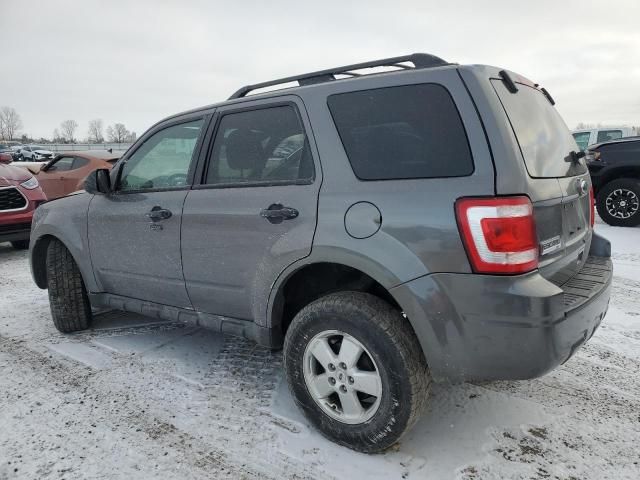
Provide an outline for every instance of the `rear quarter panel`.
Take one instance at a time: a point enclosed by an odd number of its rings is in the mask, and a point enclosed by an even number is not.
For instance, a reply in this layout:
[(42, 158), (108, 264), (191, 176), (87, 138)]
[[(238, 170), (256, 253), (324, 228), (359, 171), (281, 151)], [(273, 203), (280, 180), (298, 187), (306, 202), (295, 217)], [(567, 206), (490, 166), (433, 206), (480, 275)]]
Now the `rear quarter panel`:
[[(490, 78), (499, 78), (500, 68), (482, 65), (462, 66), (459, 71), (474, 99), (484, 123), (494, 160), (496, 173), (495, 187), (497, 195), (527, 195), (533, 203), (537, 220), (538, 241), (545, 241), (562, 233), (564, 219), (561, 208), (577, 196), (576, 189), (577, 181), (584, 179), (590, 185), (591, 181), (588, 172), (576, 177), (558, 178), (532, 178), (528, 172), (517, 140), (505, 111), (491, 83)], [(591, 238), (591, 231), (585, 231), (578, 237), (572, 238), (570, 244), (563, 239), (563, 248), (554, 252), (542, 255), (540, 259), (540, 270), (544, 277), (552, 278), (562, 270), (566, 270), (565, 276), (575, 272), (581, 266), (575, 260), (586, 261), (586, 255), (580, 255), (580, 252), (588, 252)], [(523, 78), (516, 73), (509, 72), (513, 79)]]
[[(370, 77), (345, 81), (301, 91), (309, 113), (321, 160), (324, 179), (320, 193), (318, 212), (318, 225), (311, 255), (305, 262), (334, 261), (360, 269), (388, 288), (421, 276), (436, 272), (470, 272), (470, 267), (459, 235), (454, 212), (454, 202), (460, 196), (491, 195), (494, 191), (494, 173), (491, 157), (482, 126), (470, 97), (454, 66)], [(475, 169), (472, 175), (464, 177), (400, 180), (360, 181), (354, 174), (333, 121), (327, 102), (328, 95), (346, 92), (421, 83), (438, 83), (448, 90), (457, 106), (467, 134)], [(379, 209), (382, 219), (379, 231), (369, 238), (357, 239), (350, 236), (345, 230), (345, 213), (355, 202), (369, 202)]]

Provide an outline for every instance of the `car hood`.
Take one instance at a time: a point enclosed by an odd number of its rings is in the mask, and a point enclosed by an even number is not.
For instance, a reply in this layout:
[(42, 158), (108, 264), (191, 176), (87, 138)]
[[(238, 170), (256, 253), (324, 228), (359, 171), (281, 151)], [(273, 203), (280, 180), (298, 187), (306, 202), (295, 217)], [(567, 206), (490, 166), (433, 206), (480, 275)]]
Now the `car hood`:
[(33, 152), (40, 154), (47, 155), (53, 155), (53, 152), (48, 150), (34, 150)]
[(17, 182), (23, 182), (27, 180), (32, 177), (31, 173), (24, 168), (16, 167), (9, 165), (0, 164), (0, 187), (5, 186), (13, 185)]

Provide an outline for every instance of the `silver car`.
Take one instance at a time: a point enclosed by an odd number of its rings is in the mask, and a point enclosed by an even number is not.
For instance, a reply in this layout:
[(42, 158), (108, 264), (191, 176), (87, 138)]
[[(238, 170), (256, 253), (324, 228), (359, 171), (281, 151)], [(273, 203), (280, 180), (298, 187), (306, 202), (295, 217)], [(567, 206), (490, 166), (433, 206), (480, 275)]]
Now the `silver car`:
[[(117, 309), (200, 325), (226, 333), (247, 337), (269, 348), (283, 348), (286, 376), (297, 405), (320, 431), (335, 442), (363, 452), (379, 452), (393, 445), (415, 422), (427, 404), (430, 382), (534, 378), (564, 363), (595, 332), (608, 308), (612, 275), (609, 242), (594, 232), (593, 194), (585, 161), (546, 89), (515, 73), (489, 66), (452, 64), (429, 54), (417, 54), (325, 70), (243, 87), (225, 101), (169, 117), (152, 126), (110, 170), (97, 170), (87, 179), (85, 192), (46, 203), (36, 211), (31, 238), (31, 266), (36, 285), (48, 289), (53, 322), (62, 333), (90, 327), (93, 307)], [(299, 87), (272, 90), (295, 81)], [(388, 67), (394, 71), (369, 71), (374, 67)]]

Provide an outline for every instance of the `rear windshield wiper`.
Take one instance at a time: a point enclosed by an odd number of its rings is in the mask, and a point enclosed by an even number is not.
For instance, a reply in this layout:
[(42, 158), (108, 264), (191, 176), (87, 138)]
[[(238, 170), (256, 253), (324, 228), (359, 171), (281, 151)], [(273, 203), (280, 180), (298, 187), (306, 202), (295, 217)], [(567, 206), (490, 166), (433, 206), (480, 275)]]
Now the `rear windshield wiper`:
[(555, 101), (551, 95), (549, 93), (543, 86), (540, 90), (551, 104), (551, 105), (555, 105)]

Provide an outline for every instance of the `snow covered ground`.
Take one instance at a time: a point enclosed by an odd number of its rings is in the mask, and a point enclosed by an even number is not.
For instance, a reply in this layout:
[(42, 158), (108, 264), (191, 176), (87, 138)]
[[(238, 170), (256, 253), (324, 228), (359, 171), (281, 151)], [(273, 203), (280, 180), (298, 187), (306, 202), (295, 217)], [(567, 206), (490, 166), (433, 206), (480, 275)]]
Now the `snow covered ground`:
[(109, 313), (98, 316), (91, 331), (66, 336), (58, 333), (51, 323), (46, 291), (36, 289), (30, 278), (26, 253), (12, 250), (8, 244), (0, 244), (0, 479), (72, 478), (259, 478), (474, 479), (640, 479), (640, 229), (611, 228), (599, 222), (596, 229), (612, 241), (615, 272), (612, 302), (608, 315), (595, 336), (568, 363), (545, 377), (531, 381), (433, 386), (429, 410), (415, 428), (397, 447), (383, 455), (365, 456), (331, 444), (310, 428), (295, 408), (283, 380), (281, 356), (242, 340), (175, 324), (150, 320), (128, 314)]

